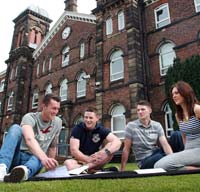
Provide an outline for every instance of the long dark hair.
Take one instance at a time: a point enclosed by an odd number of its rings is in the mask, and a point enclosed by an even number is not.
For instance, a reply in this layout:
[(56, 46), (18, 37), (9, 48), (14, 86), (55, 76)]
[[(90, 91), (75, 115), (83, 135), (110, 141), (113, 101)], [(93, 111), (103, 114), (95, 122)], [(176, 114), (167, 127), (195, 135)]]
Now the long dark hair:
[(172, 89), (176, 87), (181, 96), (183, 97), (186, 104), (187, 111), (189, 116), (190, 117), (194, 115), (194, 105), (197, 103), (199, 103), (195, 95), (194, 91), (191, 86), (187, 83), (183, 81), (178, 81), (178, 82), (172, 85), (170, 92), (171, 97), (176, 110), (176, 113), (179, 120), (183, 120), (184, 116), (183, 114), (183, 110), (181, 106), (174, 103), (172, 93)]

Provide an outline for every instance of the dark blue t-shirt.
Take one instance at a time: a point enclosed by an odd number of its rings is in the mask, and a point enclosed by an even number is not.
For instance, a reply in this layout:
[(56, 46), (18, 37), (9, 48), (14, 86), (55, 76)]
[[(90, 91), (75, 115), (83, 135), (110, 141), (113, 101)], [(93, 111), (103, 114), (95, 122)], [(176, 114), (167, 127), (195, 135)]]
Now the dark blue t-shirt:
[(90, 155), (98, 151), (104, 140), (110, 132), (110, 130), (106, 128), (99, 124), (97, 124), (95, 129), (91, 130), (87, 130), (84, 123), (82, 121), (81, 123), (75, 126), (72, 130), (71, 134), (71, 138), (75, 138), (80, 140), (80, 145), (79, 150), (86, 155)]

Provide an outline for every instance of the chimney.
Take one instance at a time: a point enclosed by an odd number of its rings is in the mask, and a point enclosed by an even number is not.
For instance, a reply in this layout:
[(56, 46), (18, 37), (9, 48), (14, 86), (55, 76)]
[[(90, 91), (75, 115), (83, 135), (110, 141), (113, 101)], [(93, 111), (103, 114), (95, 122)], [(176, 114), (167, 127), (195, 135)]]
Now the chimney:
[(77, 0), (66, 0), (64, 1), (65, 5), (65, 9), (63, 10), (67, 11), (70, 11), (77, 12)]

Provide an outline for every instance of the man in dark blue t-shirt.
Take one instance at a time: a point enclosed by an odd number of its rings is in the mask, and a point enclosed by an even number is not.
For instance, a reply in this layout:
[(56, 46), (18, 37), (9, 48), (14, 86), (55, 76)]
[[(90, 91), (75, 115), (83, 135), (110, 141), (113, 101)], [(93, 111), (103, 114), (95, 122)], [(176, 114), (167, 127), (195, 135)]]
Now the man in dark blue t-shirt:
[(84, 122), (77, 125), (72, 129), (70, 140), (70, 150), (71, 154), (75, 159), (69, 159), (64, 162), (69, 171), (70, 170), (77, 168), (84, 164), (88, 165), (88, 169), (99, 169), (113, 158), (113, 153), (120, 149), (121, 143), (120, 139), (110, 132), (110, 129), (105, 128), (101, 125), (97, 123), (99, 121), (99, 117), (95, 108), (90, 107), (85, 111), (84, 116)]

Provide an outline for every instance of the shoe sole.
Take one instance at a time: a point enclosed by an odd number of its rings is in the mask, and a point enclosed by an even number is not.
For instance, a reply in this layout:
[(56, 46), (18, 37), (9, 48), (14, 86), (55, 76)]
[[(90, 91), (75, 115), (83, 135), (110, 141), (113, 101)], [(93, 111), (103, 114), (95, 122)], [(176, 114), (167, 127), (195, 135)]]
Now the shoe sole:
[(15, 183), (22, 181), (24, 177), (25, 173), (24, 169), (22, 168), (14, 168), (8, 176), (7, 174), (4, 178), (4, 182), (8, 182)]

